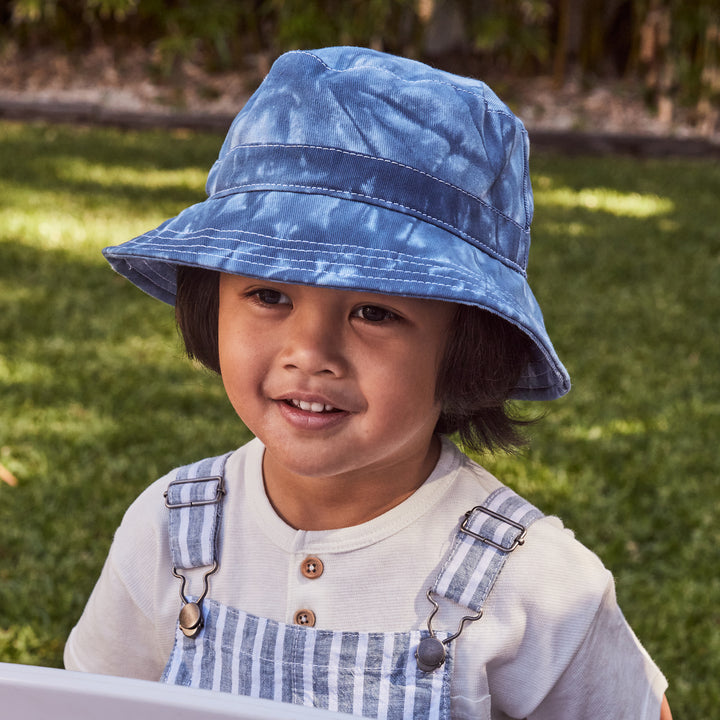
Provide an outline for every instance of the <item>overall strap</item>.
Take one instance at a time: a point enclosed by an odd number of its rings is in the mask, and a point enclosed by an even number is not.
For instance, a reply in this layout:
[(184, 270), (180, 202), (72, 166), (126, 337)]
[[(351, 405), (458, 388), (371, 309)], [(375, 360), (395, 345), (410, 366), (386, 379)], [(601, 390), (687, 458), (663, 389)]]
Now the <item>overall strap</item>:
[(479, 613), (510, 553), (523, 544), (528, 527), (536, 520), (543, 516), (540, 511), (509, 488), (503, 486), (492, 492), (482, 504), (468, 511), (457, 532), (447, 558), (432, 587), (431, 592)]
[(169, 513), (169, 538), (172, 561), (175, 568), (187, 569), (214, 565), (218, 560), (218, 536), (221, 523), (222, 501), (225, 493), (224, 472), (226, 462), (231, 453), (207, 459), (177, 469), (165, 493), (166, 503)]

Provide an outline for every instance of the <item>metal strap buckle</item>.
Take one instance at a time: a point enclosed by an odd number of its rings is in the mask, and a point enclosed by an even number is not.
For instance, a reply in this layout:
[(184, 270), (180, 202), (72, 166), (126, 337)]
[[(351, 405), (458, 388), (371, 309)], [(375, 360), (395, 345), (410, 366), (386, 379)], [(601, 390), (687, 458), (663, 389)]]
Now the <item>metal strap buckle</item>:
[[(166, 507), (170, 509), (176, 509), (190, 507), (197, 507), (215, 504), (219, 503), (226, 492), (224, 485), (224, 476), (210, 476), (204, 477), (175, 480), (169, 483), (168, 488), (164, 493)], [(180, 485), (194, 483), (211, 482), (218, 481), (214, 498), (203, 500), (194, 500), (187, 502), (170, 502), (168, 499), (170, 488), (175, 485)]]
[[(524, 544), (525, 538), (527, 531), (526, 527), (484, 506), (477, 506), (465, 513), (465, 518), (460, 527), (461, 531), (485, 543), (502, 552), (508, 553), (513, 551), (520, 545)], [(469, 529), (468, 524), (470, 517), (476, 511), (480, 511), (521, 531), (509, 547), (504, 546), (496, 542)]]
[(427, 673), (432, 672), (444, 664), (446, 657), (445, 646), (460, 636), (466, 624), (481, 619), (483, 613), (480, 609), (475, 615), (463, 616), (456, 632), (443, 640), (438, 640), (432, 627), (432, 621), (439, 609), (439, 605), (433, 597), (433, 591), (431, 587), (425, 595), (433, 607), (427, 621), (429, 636), (421, 640), (416, 650), (415, 655), (420, 670)]

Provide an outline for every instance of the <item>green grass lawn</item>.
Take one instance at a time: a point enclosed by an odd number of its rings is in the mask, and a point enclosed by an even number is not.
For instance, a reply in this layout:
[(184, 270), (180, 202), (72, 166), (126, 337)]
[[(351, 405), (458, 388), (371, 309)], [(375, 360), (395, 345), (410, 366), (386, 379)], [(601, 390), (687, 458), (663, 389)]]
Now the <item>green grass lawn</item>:
[[(546, 511), (559, 514), (616, 574), (619, 600), (632, 626), (671, 681), (668, 695), (676, 718), (712, 718), (720, 704), (720, 483), (720, 403), (718, 321), (720, 317), (720, 167), (717, 162), (566, 158), (541, 154), (533, 157), (536, 215), (529, 273), (558, 351), (574, 379), (569, 397), (540, 407), (547, 416), (532, 429), (533, 442), (524, 456), (481, 459), (496, 473)], [(98, 574), (122, 512), (143, 487), (173, 466), (238, 446), (249, 438), (224, 396), (219, 380), (183, 359), (170, 308), (147, 297), (112, 272), (99, 253), (103, 246), (123, 242), (202, 197), (205, 176), (222, 139), (213, 135), (138, 133), (2, 123), (0, 127), (0, 463), (18, 479), (15, 488), (0, 481), (0, 660), (59, 666), (66, 634), (77, 619)]]

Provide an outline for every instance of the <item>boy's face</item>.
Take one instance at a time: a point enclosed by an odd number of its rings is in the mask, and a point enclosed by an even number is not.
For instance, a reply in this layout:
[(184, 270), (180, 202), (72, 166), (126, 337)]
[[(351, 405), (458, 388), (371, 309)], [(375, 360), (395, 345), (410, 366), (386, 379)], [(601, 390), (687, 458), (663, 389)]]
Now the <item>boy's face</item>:
[(266, 447), (264, 471), (270, 471), (292, 481), (292, 477), (354, 479), (383, 476), (389, 483), (413, 468), (427, 474), (430, 455), (434, 464), (436, 451), (431, 449), (433, 433), (441, 408), (435, 397), (436, 379), (456, 305), (438, 301), (279, 283), (223, 274), (219, 286), (219, 354), (222, 377), (228, 397), (239, 416)]

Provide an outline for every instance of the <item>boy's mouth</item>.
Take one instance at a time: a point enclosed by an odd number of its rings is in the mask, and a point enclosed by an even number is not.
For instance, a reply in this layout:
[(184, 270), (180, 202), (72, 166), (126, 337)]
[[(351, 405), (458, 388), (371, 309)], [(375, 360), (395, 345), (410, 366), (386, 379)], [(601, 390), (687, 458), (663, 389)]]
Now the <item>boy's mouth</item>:
[(318, 413), (342, 412), (338, 409), (331, 405), (318, 402), (310, 402), (294, 399), (286, 399), (284, 402), (289, 405), (307, 412)]

